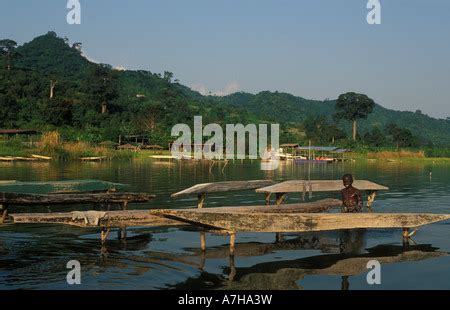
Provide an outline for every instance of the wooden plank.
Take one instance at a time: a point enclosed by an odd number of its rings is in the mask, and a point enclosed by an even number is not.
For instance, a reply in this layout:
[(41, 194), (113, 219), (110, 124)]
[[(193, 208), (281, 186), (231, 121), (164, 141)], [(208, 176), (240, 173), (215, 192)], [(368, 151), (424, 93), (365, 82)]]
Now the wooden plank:
[(36, 158), (42, 160), (52, 160), (52, 157), (39, 155), (33, 154), (32, 153), (31, 157)]
[[(332, 209), (341, 208), (342, 204), (341, 200), (335, 199), (325, 199), (314, 202), (300, 203), (286, 204), (279, 206), (274, 205), (270, 206), (239, 206), (223, 207), (196, 209), (172, 209), (178, 211), (190, 211), (195, 212), (212, 214), (219, 213), (263, 213), (317, 213), (326, 211)], [(154, 210), (157, 211), (162, 211), (160, 210)], [(168, 209), (162, 210), (164, 211)]]
[[(318, 192), (339, 191), (344, 188), (342, 180), (314, 180), (310, 181), (306, 180), (291, 180), (269, 186), (256, 189), (256, 192), (261, 193), (281, 193), (304, 192)], [(388, 190), (388, 188), (370, 181), (364, 180), (355, 180), (353, 184), (354, 187), (360, 190), (375, 191), (384, 190)]]
[(84, 192), (106, 191), (108, 190), (125, 188), (128, 185), (98, 180), (70, 180), (66, 181), (54, 181), (32, 182), (26, 182), (10, 181), (0, 182), (0, 193), (12, 193), (35, 194), (66, 193), (73, 192), (73, 193)]
[(155, 159), (170, 159), (168, 160), (176, 159), (176, 157), (171, 155), (151, 155), (148, 157)]
[(106, 157), (108, 156), (102, 156), (98, 157), (83, 157), (79, 159), (82, 161), (100, 161), (108, 158)]
[(40, 205), (63, 204), (101, 203), (112, 203), (135, 202), (146, 202), (154, 198), (156, 196), (143, 193), (95, 193), (87, 194), (89, 193), (77, 194), (55, 194), (41, 195), (29, 194), (7, 193), (0, 193), (0, 204), (11, 205)]
[(176, 197), (188, 195), (194, 195), (210, 193), (216, 192), (220, 192), (239, 191), (256, 189), (258, 188), (276, 184), (276, 182), (271, 180), (251, 180), (249, 181), (229, 181), (212, 183), (208, 183), (198, 184), (191, 187), (182, 191), (172, 194), (171, 197)]
[(111, 211), (103, 212), (104, 217), (100, 218), (98, 224), (88, 223), (81, 218), (74, 218), (74, 212), (56, 213), (34, 213), (10, 214), (10, 217), (15, 224), (62, 224), (80, 227), (112, 227), (147, 226), (155, 227), (170, 226), (182, 226), (187, 224), (181, 222), (152, 215), (146, 210), (134, 210), (130, 211)]
[(12, 161), (39, 161), (39, 159), (31, 157), (14, 157), (9, 156), (5, 157), (0, 157), (0, 161)]
[(15, 160), (14, 158), (10, 157), (0, 157), (0, 161), (11, 162)]
[(187, 222), (193, 225), (201, 226), (234, 232), (305, 232), (363, 228), (371, 229), (382, 228), (407, 228), (416, 227), (444, 220), (450, 219), (450, 214), (409, 214), (405, 213), (401, 214), (350, 213), (328, 214), (298, 213), (260, 212), (246, 212), (242, 211), (230, 212), (210, 212), (206, 209), (188, 210), (190, 209), (181, 209), (177, 210), (152, 210), (151, 214)]

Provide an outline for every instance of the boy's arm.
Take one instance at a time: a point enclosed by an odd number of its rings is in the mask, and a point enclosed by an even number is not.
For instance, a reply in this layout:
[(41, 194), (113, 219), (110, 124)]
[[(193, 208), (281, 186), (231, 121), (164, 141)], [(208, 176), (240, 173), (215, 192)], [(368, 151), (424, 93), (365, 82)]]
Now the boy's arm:
[(359, 189), (357, 194), (358, 200), (358, 209), (361, 210), (362, 210), (362, 195), (360, 190)]
[(347, 212), (346, 200), (344, 192), (344, 188), (342, 191), (341, 189), (341, 198), (342, 202), (341, 211), (343, 212)]

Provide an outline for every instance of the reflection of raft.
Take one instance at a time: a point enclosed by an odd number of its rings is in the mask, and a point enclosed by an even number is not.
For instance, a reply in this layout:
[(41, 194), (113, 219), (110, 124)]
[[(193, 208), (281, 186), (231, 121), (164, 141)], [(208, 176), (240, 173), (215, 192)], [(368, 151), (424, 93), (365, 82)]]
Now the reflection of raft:
[(360, 254), (330, 254), (303, 258), (296, 260), (271, 262), (258, 264), (251, 267), (243, 268), (235, 268), (232, 264), (230, 273), (233, 275), (234, 282), (227, 282), (224, 288), (229, 289), (238, 289), (242, 288), (251, 289), (264, 289), (268, 290), (277, 289), (301, 289), (298, 281), (309, 275), (345, 276), (346, 277), (368, 272), (367, 263), (371, 260), (376, 260), (383, 266), (390, 264), (402, 262), (427, 260), (433, 258), (448, 256), (449, 254), (444, 252), (436, 251), (437, 249), (427, 245), (416, 245), (407, 247), (391, 245), (381, 245), (368, 249), (368, 253)]

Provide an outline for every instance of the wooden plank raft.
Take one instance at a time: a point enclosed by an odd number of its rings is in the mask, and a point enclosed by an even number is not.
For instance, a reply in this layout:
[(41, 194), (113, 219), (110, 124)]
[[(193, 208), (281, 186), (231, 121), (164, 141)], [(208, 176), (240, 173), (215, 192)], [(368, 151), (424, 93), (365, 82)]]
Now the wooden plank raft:
[(108, 203), (141, 202), (148, 202), (156, 196), (143, 193), (129, 193), (113, 192), (111, 193), (91, 193), (69, 194), (30, 194), (8, 193), (0, 193), (0, 204), (7, 205), (20, 205), (24, 206), (33, 205), (46, 205), (61, 204), (65, 205), (70, 204), (97, 203)]
[[(256, 189), (256, 192), (261, 193), (281, 193), (300, 192), (304, 191), (321, 192), (340, 191), (344, 188), (342, 180), (310, 180), (312, 181), (304, 180), (292, 180), (265, 187)], [(371, 191), (388, 190), (388, 188), (370, 181), (364, 180), (355, 180), (352, 186), (360, 190)]]
[[(444, 220), (450, 219), (450, 214), (413, 214), (401, 213), (397, 214), (385, 213), (350, 213), (328, 214), (298, 213), (287, 213), (283, 212), (284, 206), (272, 211), (252, 210), (249, 212), (239, 208), (233, 211), (229, 207), (227, 211), (204, 209), (152, 210), (151, 214), (186, 222), (194, 225), (227, 231), (233, 234), (236, 232), (275, 232), (279, 233), (288, 232), (306, 232), (364, 228), (370, 229), (383, 228), (403, 228), (404, 230), (425, 225)], [(270, 209), (269, 206), (264, 209)]]
[(90, 193), (68, 194), (49, 194), (43, 195), (11, 193), (0, 193), (0, 205), (3, 210), (0, 217), (0, 225), (6, 221), (10, 207), (18, 205), (24, 206), (47, 205), (66, 205), (81, 204), (102, 203), (106, 204), (117, 203), (121, 204), (122, 209), (126, 209), (128, 204), (128, 203), (147, 202), (156, 197), (152, 195), (141, 193), (108, 193)]
[(206, 195), (206, 194), (211, 193), (238, 191), (251, 190), (272, 185), (276, 184), (276, 182), (271, 180), (252, 180), (248, 181), (229, 181), (210, 183), (197, 184), (189, 188), (171, 195), (172, 198), (176, 198), (182, 196), (197, 195), (198, 199), (197, 207), (202, 209)]
[(8, 181), (0, 181), (0, 193), (12, 193), (35, 194), (71, 193), (92, 192), (96, 192), (123, 189), (128, 185), (98, 180), (91, 180), (78, 180), (56, 181), (30, 182)]
[[(277, 206), (283, 202), (285, 194), (299, 192), (297, 193), (328, 192), (335, 192), (340, 191), (344, 188), (342, 180), (292, 180), (256, 189), (256, 192), (266, 194), (266, 202), (270, 201), (271, 194), (276, 194), (276, 200)], [(386, 190), (390, 188), (365, 180), (355, 180), (352, 186), (362, 191), (365, 191), (369, 194), (368, 199), (367, 207), (370, 208), (375, 198), (377, 191)]]
[[(92, 216), (87, 212), (75, 212), (53, 213), (33, 213), (11, 214), (10, 216), (14, 224), (62, 224), (80, 227), (99, 227), (116, 228), (121, 227), (144, 226), (156, 227), (167, 226), (180, 226), (187, 225), (184, 223), (152, 215), (146, 210), (130, 210), (128, 211), (107, 211), (103, 212), (93, 211)], [(89, 216), (98, 220), (97, 222), (88, 220)], [(81, 215), (86, 214), (86, 219)]]
[(318, 213), (326, 211), (333, 209), (341, 208), (342, 204), (341, 200), (335, 199), (325, 199), (314, 202), (300, 203), (287, 204), (280, 206), (241, 206), (223, 207), (199, 209), (172, 209), (177, 211), (181, 211), (185, 210), (196, 211), (203, 213), (213, 214), (220, 213), (245, 213), (243, 214), (252, 213), (312, 213)]

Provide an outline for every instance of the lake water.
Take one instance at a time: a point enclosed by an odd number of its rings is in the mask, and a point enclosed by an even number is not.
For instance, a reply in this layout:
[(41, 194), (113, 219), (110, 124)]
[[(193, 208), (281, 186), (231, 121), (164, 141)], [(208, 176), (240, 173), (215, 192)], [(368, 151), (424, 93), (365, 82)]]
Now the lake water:
[[(200, 232), (194, 229), (129, 227), (127, 242), (119, 242), (114, 231), (105, 246), (101, 246), (98, 230), (54, 225), (0, 225), (0, 289), (262, 289), (450, 289), (450, 220), (421, 227), (409, 245), (403, 244), (401, 230), (370, 230), (285, 234), (281, 242), (275, 242), (275, 235), (268, 233), (238, 233), (236, 241), (236, 257), (230, 261), (228, 254), (229, 237), (206, 233), (207, 251), (203, 256), (200, 250)], [(197, 198), (171, 199), (170, 194), (198, 183), (233, 180), (270, 179), (278, 180), (301, 179), (338, 179), (345, 173), (352, 173), (357, 179), (367, 179), (389, 187), (389, 191), (379, 193), (374, 205), (375, 212), (450, 213), (450, 164), (374, 162), (304, 165), (284, 163), (274, 172), (261, 171), (259, 162), (239, 161), (211, 166), (207, 163), (168, 163), (149, 160), (137, 160), (133, 162), (105, 163), (0, 163), (0, 180), (38, 181), (80, 179), (97, 179), (130, 184), (130, 190), (156, 194), (157, 198), (149, 203), (130, 205), (130, 209), (193, 207)], [(252, 191), (207, 196), (206, 206), (247, 205), (263, 204), (264, 197)], [(82, 271), (82, 285), (70, 287), (66, 281), (66, 263), (71, 260), (80, 260)], [(377, 259), (381, 264), (381, 285), (369, 285), (366, 280), (368, 260)], [(48, 207), (32, 208), (16, 208), (13, 212), (50, 211)], [(90, 206), (72, 207), (52, 207), (51, 211), (68, 211), (82, 208), (88, 210)], [(328, 197), (338, 197), (337, 193), (314, 193), (312, 200)], [(301, 193), (288, 195), (288, 202), (301, 202)]]

